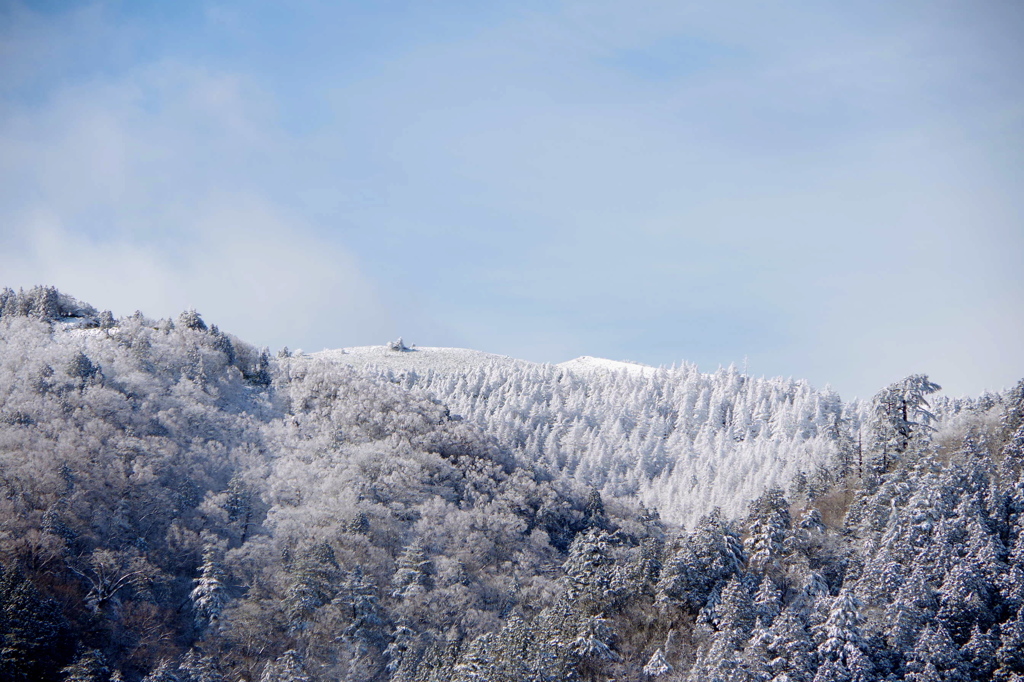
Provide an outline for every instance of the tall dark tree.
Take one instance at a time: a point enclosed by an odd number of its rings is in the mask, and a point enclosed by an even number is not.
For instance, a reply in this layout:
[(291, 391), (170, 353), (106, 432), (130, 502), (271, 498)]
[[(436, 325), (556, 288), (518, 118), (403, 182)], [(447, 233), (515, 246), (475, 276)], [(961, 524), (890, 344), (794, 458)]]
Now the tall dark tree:
[(874, 448), (879, 454), (878, 466), (882, 472), (887, 471), (891, 459), (905, 452), (914, 437), (931, 429), (931, 424), (935, 419), (935, 415), (928, 410), (929, 405), (926, 396), (940, 390), (941, 386), (929, 380), (928, 375), (919, 374), (908, 377), (887, 387), (874, 396), (872, 403), (872, 431)]

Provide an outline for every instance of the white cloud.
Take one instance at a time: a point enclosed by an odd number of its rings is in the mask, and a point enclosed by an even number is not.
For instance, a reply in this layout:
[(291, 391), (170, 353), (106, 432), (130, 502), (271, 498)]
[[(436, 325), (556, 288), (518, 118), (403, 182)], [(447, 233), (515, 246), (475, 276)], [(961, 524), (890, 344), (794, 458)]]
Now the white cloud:
[(378, 291), (349, 250), (272, 195), (275, 181), (285, 174), (273, 166), (286, 146), (292, 155), (302, 150), (272, 125), (273, 99), (240, 76), (168, 62), (137, 68), (117, 79), (101, 79), (57, 89), (43, 102), (8, 109), (0, 120), (0, 287), (51, 284), (95, 305), (124, 315), (139, 309), (152, 316), (172, 316), (189, 306), (197, 308), (208, 320), (255, 343), (292, 346), (339, 345), (388, 339), (394, 329)]
[(176, 233), (181, 246), (173, 252), (155, 245), (124, 240), (91, 239), (67, 228), (56, 214), (40, 211), (22, 218), (22, 246), (0, 253), (0, 271), (6, 286), (30, 286), (41, 283), (52, 284), (81, 299), (124, 316), (139, 308), (151, 316), (172, 316), (189, 307), (195, 307), (210, 321), (251, 341), (275, 346), (300, 344), (305, 340), (337, 338), (333, 345), (344, 345), (352, 340), (385, 339), (394, 330), (375, 288), (346, 250), (317, 238), (309, 230), (276, 212), (274, 208), (252, 198), (237, 197), (199, 210), (193, 221)]

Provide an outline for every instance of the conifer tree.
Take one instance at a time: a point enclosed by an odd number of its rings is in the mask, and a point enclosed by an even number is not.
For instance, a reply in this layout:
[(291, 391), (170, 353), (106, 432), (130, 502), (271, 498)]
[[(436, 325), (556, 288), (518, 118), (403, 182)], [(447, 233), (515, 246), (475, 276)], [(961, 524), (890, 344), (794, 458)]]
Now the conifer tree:
[(727, 579), (740, 570), (747, 561), (738, 535), (721, 520), (720, 511), (716, 512), (702, 519), (694, 531), (686, 536), (682, 546), (666, 564), (658, 588), (660, 598), (678, 602), (695, 613), (702, 609), (715, 589), (721, 587)]
[(67, 637), (67, 624), (54, 601), (43, 598), (33, 584), (17, 569), (0, 569), (0, 678), (21, 682), (45, 678), (53, 672), (54, 668), (67, 661), (66, 654), (62, 650)]
[(143, 678), (142, 682), (182, 682), (177, 670), (177, 666), (173, 664), (170, 660), (164, 659), (148, 674)]
[(224, 574), (212, 548), (208, 547), (205, 551), (199, 577), (195, 579), (195, 586), (190, 595), (197, 622), (201, 626), (216, 621), (220, 616), (227, 601), (227, 591), (224, 582)]
[(858, 670), (862, 670), (860, 677), (865, 677), (865, 673), (870, 669), (870, 660), (866, 654), (865, 639), (860, 627), (863, 619), (860, 613), (860, 605), (850, 590), (844, 589), (833, 601), (828, 617), (822, 629), (823, 640), (818, 650), (825, 661), (836, 665), (828, 666), (828, 675), (837, 675), (844, 670), (850, 675), (850, 679), (856, 679)]
[(72, 356), (66, 367), (66, 371), (69, 376), (81, 382), (82, 385), (95, 377), (99, 374), (99, 369), (83, 352), (79, 351)]
[(961, 676), (963, 664), (958, 648), (951, 638), (949, 633), (941, 623), (927, 624), (921, 633), (917, 643), (911, 651), (907, 664), (908, 676), (912, 679), (933, 676), (932, 669), (940, 674), (940, 679), (956, 679)]
[(179, 665), (179, 673), (182, 678), (182, 682), (224, 682), (224, 678), (211, 658), (200, 653), (191, 648), (183, 657)]
[(1018, 612), (1015, 618), (1003, 624), (1001, 628), (999, 646), (996, 652), (996, 660), (997, 666), (993, 677), (997, 680), (1016, 680), (1024, 678), (1024, 613)]
[[(358, 640), (364, 644), (382, 647), (386, 639), (385, 630), (385, 621), (374, 584), (364, 576), (362, 571), (358, 566), (355, 570), (345, 575), (339, 593), (334, 599), (334, 603), (340, 603), (350, 618), (349, 624), (344, 631), (344, 636), (351, 640)], [(401, 627), (394, 637), (398, 638), (404, 631), (403, 645), (410, 642), (412, 633), (410, 629)]]
[(976, 625), (972, 630), (971, 639), (961, 648), (960, 653), (971, 679), (976, 681), (989, 680), (997, 665), (996, 640), (990, 633), (983, 633)]
[(783, 543), (791, 524), (789, 505), (780, 488), (772, 488), (751, 504), (747, 521), (748, 537), (743, 546), (751, 567), (760, 571), (774, 569), (773, 565), (779, 558), (783, 550)]
[(289, 650), (265, 666), (258, 682), (314, 682), (305, 669), (302, 657), (296, 650)]
[(188, 309), (180, 314), (178, 318), (178, 326), (189, 330), (205, 332), (208, 329), (206, 324), (198, 313), (193, 309)]
[(577, 602), (577, 607), (584, 611), (595, 612), (606, 607), (613, 597), (614, 567), (608, 535), (602, 531), (593, 528), (585, 533), (580, 534), (575, 538), (569, 551), (569, 555), (563, 567), (565, 574), (568, 595)]
[(587, 497), (585, 509), (585, 522), (588, 528), (594, 528), (604, 530), (608, 530), (608, 519), (603, 500), (600, 493), (596, 487), (592, 487), (589, 492)]
[(985, 627), (993, 620), (988, 607), (990, 589), (984, 577), (969, 563), (961, 563), (948, 573), (939, 592), (940, 606), (936, 616), (960, 642), (966, 642), (975, 623)]
[(936, 416), (928, 410), (929, 405), (925, 396), (940, 390), (940, 386), (930, 381), (926, 375), (920, 374), (910, 376), (885, 388), (874, 397), (872, 406), (873, 412), (872, 426), (874, 446), (880, 457), (877, 466), (881, 472), (887, 471), (891, 459), (898, 456), (907, 450), (912, 438), (931, 429), (931, 423)]
[(384, 669), (394, 678), (399, 677), (404, 673), (410, 672), (415, 661), (413, 660), (416, 652), (416, 639), (415, 632), (406, 625), (398, 625), (389, 643), (384, 652), (384, 656), (387, 662)]
[(490, 647), (493, 637), (489, 634), (484, 634), (474, 640), (465, 651), (459, 661), (454, 667), (453, 682), (485, 682), (493, 679), (493, 672), (494, 662), (491, 655)]
[(770, 576), (763, 576), (754, 599), (754, 614), (757, 626), (768, 629), (781, 610), (782, 604), (782, 592)]
[(323, 541), (312, 545), (293, 566), (290, 586), (286, 597), (288, 615), (292, 629), (297, 632), (305, 630), (309, 625), (315, 612), (334, 598), (340, 587), (341, 572), (333, 550), (330, 545)]
[(109, 671), (101, 651), (90, 649), (85, 651), (76, 659), (74, 663), (62, 670), (63, 682), (106, 682)]
[(792, 682), (801, 682), (811, 678), (816, 667), (816, 654), (813, 641), (804, 621), (794, 610), (787, 608), (773, 623), (768, 633), (767, 652), (769, 656), (768, 666), (775, 680), (788, 680)]
[(414, 543), (404, 549), (398, 560), (398, 567), (392, 579), (392, 597), (403, 599), (416, 592), (430, 589), (432, 581), (433, 564), (420, 544)]
[(751, 594), (745, 579), (738, 576), (734, 576), (725, 584), (717, 610), (718, 622), (718, 637), (727, 640), (731, 649), (741, 649), (755, 623), (755, 610)]
[(663, 653), (661, 648), (657, 648), (642, 670), (643, 674), (652, 678), (661, 676), (672, 672), (673, 668), (668, 662)]
[(252, 491), (249, 486), (237, 473), (229, 481), (227, 492), (227, 497), (224, 508), (228, 515), (228, 521), (239, 526), (240, 538), (240, 545), (246, 542), (254, 511)]

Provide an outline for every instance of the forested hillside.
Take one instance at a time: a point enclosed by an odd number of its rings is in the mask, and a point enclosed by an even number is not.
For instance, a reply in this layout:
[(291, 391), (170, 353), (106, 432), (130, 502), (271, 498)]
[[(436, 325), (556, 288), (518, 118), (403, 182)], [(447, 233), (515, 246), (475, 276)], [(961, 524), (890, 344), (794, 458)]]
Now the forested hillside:
[(870, 402), (849, 406), (800, 382), (751, 379), (731, 369), (704, 376), (690, 366), (653, 373), (579, 373), (551, 367), (499, 365), (420, 373), (352, 367), (326, 356), (271, 357), (187, 311), (175, 319), (113, 318), (51, 288), (0, 295), (0, 680), (254, 681), (685, 680), (1012, 680), (1024, 678), (1024, 385), (976, 400), (940, 398), (928, 377), (914, 376), (885, 388)]
[(343, 353), (327, 352), (312, 356), (376, 370), (389, 380), (430, 393), (510, 449), (521, 461), (541, 464), (561, 477), (599, 488), (605, 495), (634, 497), (662, 510), (665, 520), (690, 526), (715, 505), (730, 517), (742, 513), (749, 502), (772, 486), (786, 487), (799, 472), (814, 472), (839, 458), (852, 458), (862, 454), (862, 433), (868, 418), (865, 403), (844, 404), (836, 392), (815, 390), (804, 381), (748, 377), (732, 367), (705, 375), (693, 365), (659, 369), (622, 363), (595, 364), (576, 361), (559, 365), (543, 365), (493, 356), (471, 356), (468, 370), (452, 362), (453, 349), (363, 349)]

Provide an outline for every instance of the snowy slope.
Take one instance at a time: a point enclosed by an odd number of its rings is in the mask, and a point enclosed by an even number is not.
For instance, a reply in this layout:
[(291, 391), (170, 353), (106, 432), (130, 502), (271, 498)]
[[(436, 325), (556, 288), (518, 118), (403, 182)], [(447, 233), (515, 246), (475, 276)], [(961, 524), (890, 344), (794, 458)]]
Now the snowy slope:
[(589, 356), (582, 356), (571, 360), (560, 363), (556, 366), (578, 374), (620, 372), (642, 376), (652, 376), (659, 368), (638, 363), (611, 360)]
[(597, 487), (610, 496), (639, 497), (646, 504), (657, 507), (667, 520), (689, 525), (716, 506), (732, 516), (743, 514), (746, 504), (770, 486), (787, 487), (799, 472), (810, 473), (833, 458), (863, 417), (859, 404), (845, 405), (834, 392), (816, 390), (804, 381), (747, 377), (733, 368), (703, 374), (694, 365), (660, 368), (585, 356), (556, 365), (540, 364), (472, 350), (452, 348), (417, 348), (399, 352), (384, 345), (325, 351), (307, 357), (347, 364), (382, 375), (407, 387), (426, 391), (496, 438), (523, 460), (542, 464), (560, 476)]
[[(443, 347), (414, 347), (399, 352), (387, 346), (362, 346), (337, 349), (327, 349), (307, 356), (347, 364), (360, 368), (374, 368), (395, 371), (418, 371), (462, 372), (495, 364), (524, 367), (542, 367), (542, 364), (500, 355), (470, 349)], [(638, 363), (586, 356), (582, 356), (553, 366), (579, 375), (589, 375), (622, 372), (637, 376), (652, 376), (659, 368)]]
[(348, 364), (358, 368), (386, 369), (396, 372), (410, 371), (423, 372), (431, 370), (443, 372), (461, 373), (496, 363), (512, 366), (537, 364), (504, 356), (468, 349), (440, 347), (415, 347), (401, 351), (392, 350), (389, 346), (362, 346), (328, 350), (310, 354), (308, 357)]

